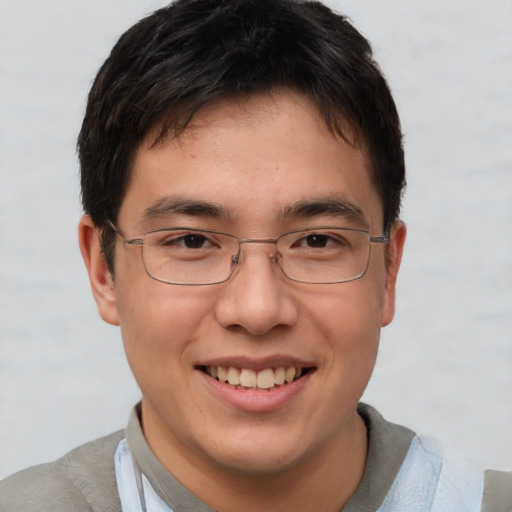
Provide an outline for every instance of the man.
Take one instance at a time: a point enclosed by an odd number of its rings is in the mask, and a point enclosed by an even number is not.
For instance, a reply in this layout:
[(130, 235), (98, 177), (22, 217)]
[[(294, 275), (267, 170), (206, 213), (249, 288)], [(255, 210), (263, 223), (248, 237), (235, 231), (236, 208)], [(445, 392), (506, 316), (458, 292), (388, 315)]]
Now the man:
[(369, 43), (343, 18), (320, 4), (278, 0), (181, 0), (139, 22), (121, 37), (93, 83), (79, 140), (84, 215), (79, 226), (80, 245), (101, 318), (121, 327), (127, 358), (143, 395), (125, 430), (77, 449), (55, 463), (26, 470), (0, 483), (0, 510), (188, 511), (281, 510), (286, 511), (511, 510), (511, 474), (453, 468), (411, 431), (386, 422), (374, 409), (358, 403), (375, 364), (381, 327), (393, 319), (395, 284), (407, 231), (398, 217), (405, 176), (398, 114), (386, 83), (372, 58)]

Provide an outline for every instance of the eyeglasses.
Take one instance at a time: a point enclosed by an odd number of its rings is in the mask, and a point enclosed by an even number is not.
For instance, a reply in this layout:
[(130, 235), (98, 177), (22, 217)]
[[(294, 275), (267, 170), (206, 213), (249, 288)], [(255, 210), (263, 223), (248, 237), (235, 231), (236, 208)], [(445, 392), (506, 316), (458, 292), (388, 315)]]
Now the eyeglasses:
[(369, 263), (372, 243), (388, 243), (389, 235), (373, 237), (366, 230), (325, 226), (291, 231), (272, 239), (255, 239), (239, 238), (223, 232), (198, 228), (180, 227), (151, 230), (139, 238), (127, 239), (119, 229), (109, 221), (110, 225), (117, 235), (121, 236), (125, 244), (141, 247), (143, 262), (147, 273), (151, 278), (164, 283), (178, 285), (210, 285), (222, 283), (229, 279), (242, 258), (242, 245), (251, 243), (260, 244), (275, 244), (275, 250), (271, 255), (287, 278), (301, 283), (322, 284), (342, 283), (357, 280), (366, 273)]

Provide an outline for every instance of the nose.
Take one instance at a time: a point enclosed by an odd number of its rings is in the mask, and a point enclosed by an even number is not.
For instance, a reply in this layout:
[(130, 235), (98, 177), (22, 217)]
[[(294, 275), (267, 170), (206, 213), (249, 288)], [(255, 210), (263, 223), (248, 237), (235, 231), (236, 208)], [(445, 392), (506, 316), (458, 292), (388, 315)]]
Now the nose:
[(217, 303), (216, 310), (217, 321), (225, 328), (239, 327), (254, 335), (263, 335), (278, 326), (292, 326), (296, 322), (298, 315), (297, 306), (292, 296), (290, 286), (283, 277), (275, 258), (275, 247), (264, 244), (258, 247), (244, 247), (242, 257), (234, 274), (225, 284), (223, 292)]

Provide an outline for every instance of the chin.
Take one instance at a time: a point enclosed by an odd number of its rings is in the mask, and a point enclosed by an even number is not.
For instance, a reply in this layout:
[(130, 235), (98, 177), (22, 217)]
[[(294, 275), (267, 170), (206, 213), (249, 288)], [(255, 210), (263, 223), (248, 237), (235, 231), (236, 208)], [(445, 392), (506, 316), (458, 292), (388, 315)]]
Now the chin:
[(258, 453), (251, 453), (242, 458), (237, 454), (234, 458), (223, 457), (223, 461), (216, 461), (225, 469), (234, 472), (239, 475), (257, 476), (264, 477), (273, 476), (290, 471), (294, 466), (298, 464), (299, 460), (295, 454), (289, 454), (261, 453), (261, 451)]
[(226, 469), (237, 473), (263, 477), (274, 475), (288, 471), (303, 461), (307, 456), (307, 451), (304, 442), (299, 442), (290, 434), (288, 429), (284, 429), (280, 434), (269, 436), (254, 436), (254, 431), (249, 435), (249, 439), (239, 440), (228, 445), (220, 442), (215, 453), (210, 453), (210, 457), (220, 466)]

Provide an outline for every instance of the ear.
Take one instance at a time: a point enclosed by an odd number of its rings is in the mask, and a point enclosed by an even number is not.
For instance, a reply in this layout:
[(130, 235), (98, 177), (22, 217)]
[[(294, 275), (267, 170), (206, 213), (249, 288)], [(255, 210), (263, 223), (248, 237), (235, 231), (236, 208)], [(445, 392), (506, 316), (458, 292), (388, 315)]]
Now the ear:
[(396, 281), (401, 262), (406, 236), (406, 225), (401, 221), (396, 221), (391, 231), (390, 239), (387, 245), (387, 251), (386, 260), (387, 264), (384, 296), (382, 312), (382, 319), (381, 323), (382, 327), (388, 325), (393, 319), (395, 311)]
[(116, 301), (116, 292), (114, 284), (114, 280), (109, 270), (101, 250), (100, 241), (100, 229), (94, 225), (93, 221), (89, 215), (84, 215), (81, 219), (78, 226), (79, 244), (82, 256), (87, 269), (94, 298), (96, 302), (100, 316), (106, 322), (113, 325), (119, 325), (119, 320)]

